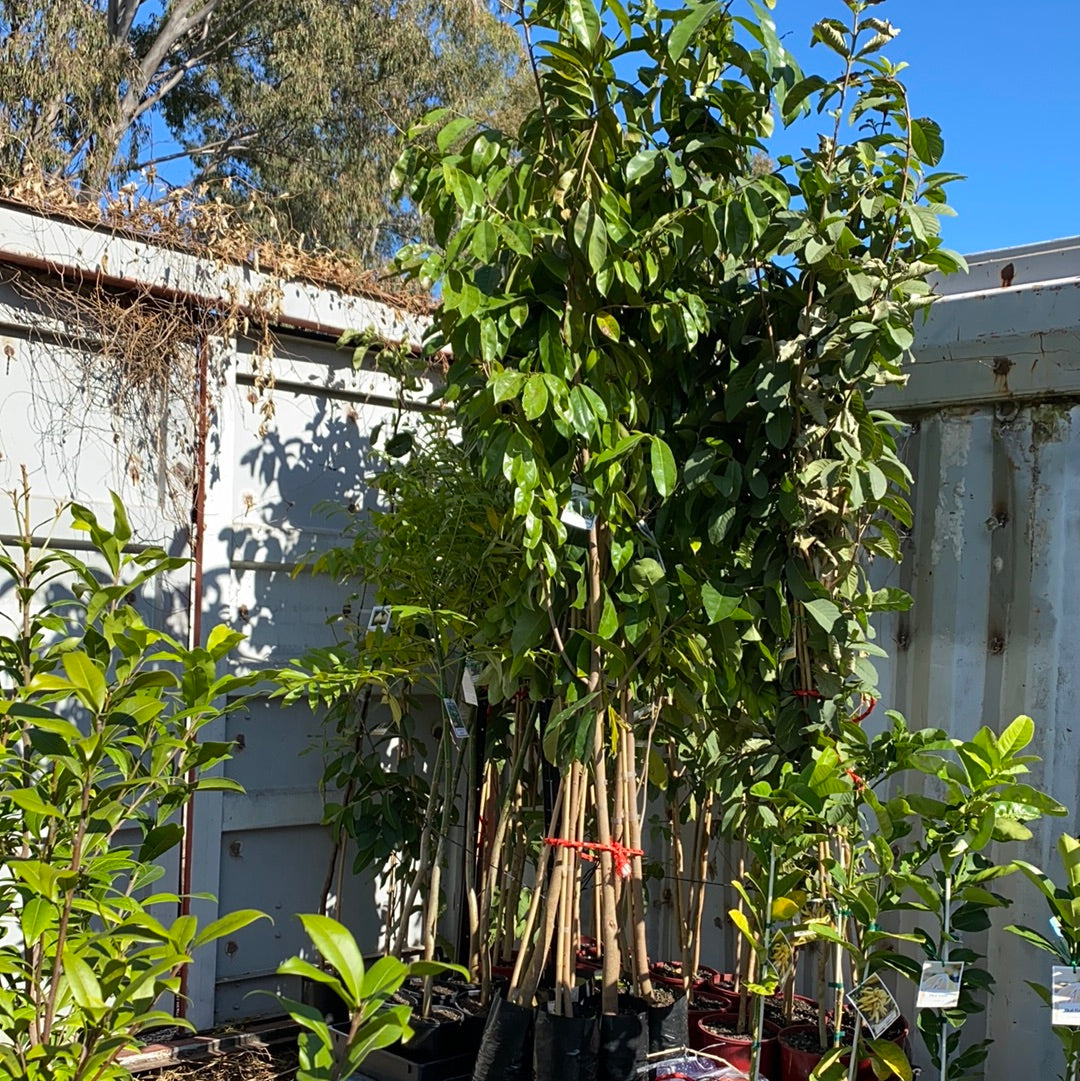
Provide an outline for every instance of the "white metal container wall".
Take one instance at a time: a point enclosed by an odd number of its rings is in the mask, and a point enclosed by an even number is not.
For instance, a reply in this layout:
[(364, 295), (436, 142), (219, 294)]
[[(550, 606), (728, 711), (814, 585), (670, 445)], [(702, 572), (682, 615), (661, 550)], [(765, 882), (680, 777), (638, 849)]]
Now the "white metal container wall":
[[(880, 642), (891, 654), (879, 667), (883, 709), (899, 709), (913, 726), (936, 725), (967, 739), (984, 723), (999, 732), (1019, 713), (1030, 714), (1036, 725), (1032, 779), (1070, 809), (1068, 817), (1044, 819), (1027, 845), (994, 846), (997, 859), (1026, 858), (1058, 877), (1055, 843), (1060, 831), (1077, 831), (1080, 703), (1080, 378), (1080, 248), (1075, 240), (973, 257), (971, 276), (949, 279), (918, 338), (909, 386), (874, 399), (910, 423), (902, 441), (904, 458), (914, 474), (914, 525), (905, 547), (905, 563), (893, 576), (915, 597), (911, 611), (880, 621)], [(970, 1022), (974, 1036), (996, 1039), (985, 1072), (990, 1081), (1026, 1076), (1049, 1077), (1060, 1073), (1060, 1052), (1045, 1008), (1024, 980), (1048, 983), (1052, 958), (1003, 930), (1010, 922), (1047, 930), (1046, 901), (1017, 873), (1001, 881), (1000, 892), (1014, 899), (1010, 908), (993, 913), (993, 929), (978, 941), (998, 986), (985, 1015)], [(1003, 288), (1000, 271), (1013, 263), (1013, 286)]]
[[(249, 344), (243, 341), (224, 359), (222, 389), (210, 432), (205, 521), (203, 627), (226, 624), (248, 636), (236, 652), (240, 672), (285, 665), (309, 648), (334, 641), (327, 620), (341, 611), (348, 591), (323, 577), (296, 571), (302, 559), (339, 543), (350, 505), (359, 509), (372, 503), (364, 478), (371, 475), (369, 431), (389, 418), (393, 383), (376, 373), (354, 370), (350, 356), (321, 341), (283, 336), (273, 360), (275, 417), (265, 436), (258, 435), (262, 418), (250, 401), (252, 361)], [(239, 908), (256, 907), (269, 913), (275, 923), (261, 921), (204, 951), (192, 971), (189, 985), (200, 1027), (234, 1023), (277, 1011), (272, 999), (250, 993), (277, 987), (296, 997), (296, 981), (273, 975), (281, 959), (310, 950), (295, 913), (316, 911), (331, 855), (331, 837), (321, 822), (322, 726), (305, 704), (290, 706), (258, 697), (220, 723), (209, 737), (237, 741), (237, 749), (223, 771), (244, 785), (245, 795), (209, 793), (197, 799), (193, 891), (213, 894), (218, 902), (200, 906), (205, 919)], [(347, 868), (335, 913), (353, 930), (364, 952), (376, 952), (386, 901), (372, 874), (353, 876)], [(373, 598), (362, 591), (351, 614), (365, 626)]]
[[(145, 602), (147, 619), (187, 640), (196, 603), (201, 611), (201, 638), (222, 622), (246, 633), (233, 667), (239, 673), (279, 665), (332, 638), (325, 619), (342, 606), (346, 591), (317, 576), (292, 577), (298, 560), (339, 540), (343, 518), (331, 519), (319, 504), (370, 504), (362, 476), (370, 465), (367, 433), (390, 414), (396, 383), (370, 370), (354, 370), (350, 357), (331, 344), (337, 330), (352, 327), (417, 340), (423, 328), (417, 318), (361, 297), (349, 297), (297, 283), (277, 283), (241, 267), (222, 267), (137, 241), (0, 205), (0, 263), (85, 276), (122, 289), (129, 283), (211, 298), (279, 293), (282, 324), (312, 328), (313, 334), (282, 336), (272, 364), (276, 418), (264, 438), (249, 398), (253, 385), (251, 346), (243, 340), (218, 344), (208, 439), (201, 597), (194, 594), (187, 569)], [(272, 916), (197, 954), (188, 976), (188, 1017), (200, 1030), (279, 1012), (272, 999), (249, 992), (280, 988), (296, 995), (296, 980), (281, 981), (273, 974), (283, 958), (309, 950), (294, 914), (316, 910), (330, 857), (331, 838), (321, 821), (322, 725), (308, 708), (258, 698), (204, 730), (206, 738), (238, 741), (234, 757), (220, 769), (245, 785), (246, 795), (201, 793), (194, 802), (191, 890), (215, 895), (216, 901), (194, 901), (192, 910), (205, 921), (238, 908), (258, 907)], [(6, 269), (0, 279), (0, 345), (12, 345), (12, 359), (0, 356), (0, 491), (16, 487), (21, 463), (30, 469), (36, 520), (48, 520), (57, 501), (75, 499), (111, 518), (110, 487), (124, 497), (138, 543), (158, 543), (179, 554), (188, 554), (186, 513), (163, 498), (163, 473), (177, 464), (173, 453), (131, 471), (126, 433), (119, 433), (105, 396), (87, 375), (95, 343), (66, 340), (68, 328), (42, 316), (11, 284)], [(336, 910), (368, 952), (376, 950), (384, 900), (371, 877), (346, 875)], [(184, 407), (165, 425), (170, 450), (191, 440)], [(179, 889), (178, 851), (173, 851), (163, 888)], [(0, 500), (0, 534), (16, 532), (9, 505)], [(353, 605), (355, 618), (366, 623), (371, 597)], [(86, 541), (68, 529), (56, 535), (76, 549)]]

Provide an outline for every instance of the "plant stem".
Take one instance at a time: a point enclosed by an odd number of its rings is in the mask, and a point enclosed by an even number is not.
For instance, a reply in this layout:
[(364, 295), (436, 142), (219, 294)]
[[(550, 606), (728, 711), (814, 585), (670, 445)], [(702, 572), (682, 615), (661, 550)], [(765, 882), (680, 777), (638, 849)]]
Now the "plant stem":
[[(776, 858), (775, 847), (770, 846), (770, 850), (762, 947), (762, 958), (767, 958), (769, 954), (772, 919), (772, 913)], [(758, 1081), (760, 1070), (761, 1047), (764, 1031), (764, 1015), (765, 999), (763, 995), (758, 995), (756, 1017), (752, 1037), (752, 1047), (750, 1081)]]

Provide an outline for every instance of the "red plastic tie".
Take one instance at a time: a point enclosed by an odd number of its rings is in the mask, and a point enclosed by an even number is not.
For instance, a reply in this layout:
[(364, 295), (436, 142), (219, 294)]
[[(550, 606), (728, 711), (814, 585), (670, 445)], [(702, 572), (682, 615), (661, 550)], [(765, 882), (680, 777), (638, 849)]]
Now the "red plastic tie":
[(811, 698), (821, 700), (824, 698), (823, 694), (814, 690), (801, 690), (797, 689), (792, 692), (796, 697), (807, 698)]
[(877, 699), (868, 696), (869, 705), (865, 710), (856, 717), (853, 720), (855, 724), (861, 724), (873, 711), (877, 704)]
[(630, 876), (632, 869), (631, 857), (645, 855), (643, 850), (629, 848), (616, 841), (606, 845), (596, 842), (580, 841), (549, 837), (544, 837), (544, 843), (554, 847), (561, 847), (577, 850), (583, 859), (595, 860), (598, 852), (610, 852), (613, 857), (617, 876), (624, 879)]
[(852, 769), (849, 768), (845, 770), (846, 775), (852, 780), (856, 790), (860, 792), (866, 788), (865, 781)]

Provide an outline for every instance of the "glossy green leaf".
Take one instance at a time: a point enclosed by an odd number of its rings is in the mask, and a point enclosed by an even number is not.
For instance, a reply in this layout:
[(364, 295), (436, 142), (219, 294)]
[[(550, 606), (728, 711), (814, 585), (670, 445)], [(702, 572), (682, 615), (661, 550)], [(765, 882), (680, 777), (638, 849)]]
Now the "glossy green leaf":
[(721, 10), (721, 4), (712, 0), (695, 3), (682, 9), (668, 38), (668, 55), (672, 61), (677, 61), (688, 49), (694, 37), (702, 26)]
[(587, 51), (592, 52), (595, 47), (600, 34), (601, 27), (599, 14), (592, 0), (566, 0), (566, 7), (574, 34), (578, 40)]
[(676, 480), (676, 463), (671, 449), (663, 439), (654, 436), (650, 443), (650, 466), (653, 482), (659, 495), (666, 498), (674, 491)]

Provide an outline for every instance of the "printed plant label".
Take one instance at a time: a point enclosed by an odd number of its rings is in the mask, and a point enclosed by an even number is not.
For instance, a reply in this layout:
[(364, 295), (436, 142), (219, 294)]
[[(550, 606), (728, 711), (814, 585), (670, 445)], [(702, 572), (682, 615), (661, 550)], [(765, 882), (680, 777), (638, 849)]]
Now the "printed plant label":
[(561, 521), (569, 527), (587, 531), (591, 530), (595, 522), (595, 517), (588, 497), (587, 490), (583, 485), (573, 484), (571, 490), (571, 499), (560, 515)]
[(472, 672), (467, 661), (462, 671), (461, 682), (461, 689), (463, 698), (467, 704), (474, 707), (478, 705), (478, 698), (475, 684)]
[(782, 931), (776, 931), (769, 945), (769, 960), (777, 976), (779, 985), (784, 985), (793, 971), (795, 962), (795, 952), (786, 934)]
[(389, 605), (377, 605), (372, 607), (370, 614), (367, 628), (369, 632), (380, 630), (387, 634), (390, 631), (392, 622), (392, 607)]
[(1052, 997), (1052, 1026), (1080, 1026), (1080, 969), (1066, 965), (1055, 965), (1052, 969), (1051, 993)]
[(886, 1031), (900, 1016), (900, 1010), (892, 994), (875, 973), (847, 994), (847, 1000), (860, 1016), (864, 1025), (872, 1037), (876, 1038)]
[(957, 1006), (959, 998), (964, 962), (927, 961), (923, 963), (916, 1004), (917, 1008), (949, 1009)]

